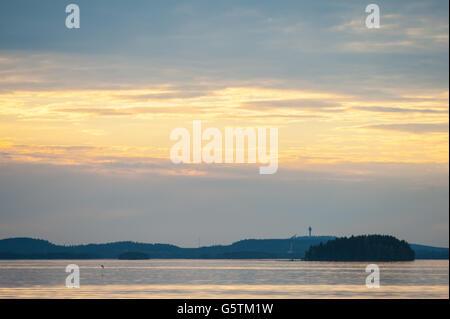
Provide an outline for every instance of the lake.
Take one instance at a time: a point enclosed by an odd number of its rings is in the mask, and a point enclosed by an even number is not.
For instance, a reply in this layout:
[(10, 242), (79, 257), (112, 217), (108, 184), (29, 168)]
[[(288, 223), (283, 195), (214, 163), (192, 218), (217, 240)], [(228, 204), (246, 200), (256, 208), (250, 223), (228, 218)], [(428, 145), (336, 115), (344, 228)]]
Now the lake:
[[(449, 298), (449, 260), (418, 260), (410, 262), (402, 262), (376, 263), (380, 270), (380, 288), (367, 288), (365, 284), (367, 262), (315, 262), (276, 260), (151, 260), (134, 261), (114, 260), (0, 260), (0, 298)], [(68, 264), (77, 264), (80, 269), (80, 288), (66, 288), (65, 283), (67, 275), (65, 269)], [(100, 265), (105, 265), (103, 270)]]

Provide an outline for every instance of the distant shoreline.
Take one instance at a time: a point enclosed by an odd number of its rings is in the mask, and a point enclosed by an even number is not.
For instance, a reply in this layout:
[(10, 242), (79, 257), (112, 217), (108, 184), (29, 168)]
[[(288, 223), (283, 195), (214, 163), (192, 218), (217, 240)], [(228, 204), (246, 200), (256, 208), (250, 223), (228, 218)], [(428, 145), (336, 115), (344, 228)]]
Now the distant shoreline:
[[(117, 260), (120, 254), (130, 252), (145, 253), (149, 259), (200, 259), (204, 260), (223, 259), (264, 260), (303, 260), (306, 251), (312, 246), (337, 238), (333, 236), (305, 236), (282, 239), (244, 239), (229, 245), (219, 245), (194, 248), (183, 248), (168, 244), (147, 244), (128, 241), (102, 244), (94, 244), (67, 246), (56, 245), (45, 240), (28, 238), (12, 238), (0, 240), (0, 260), (51, 260), (60, 259), (100, 260), (104, 259)], [(434, 259), (439, 260), (448, 259), (448, 248), (409, 244), (416, 254), (415, 259)]]
[(372, 260), (364, 261), (310, 261), (302, 259), (288, 260), (290, 259), (264, 259), (242, 258), (237, 259), (225, 258), (159, 258), (137, 259), (130, 259), (108, 258), (79, 258), (81, 259), (73, 258), (62, 259), (56, 258), (30, 258), (12, 259), (8, 259), (0, 258), (0, 261), (9, 261), (7, 260), (16, 261), (49, 261), (53, 260), (64, 261), (64, 260), (73, 261), (79, 260), (94, 261), (98, 260), (99, 261), (103, 260), (114, 261), (150, 261), (173, 260), (197, 260), (201, 261), (206, 260), (214, 261), (225, 260), (237, 260), (268, 261), (276, 261), (297, 262), (320, 263), (368, 263), (372, 262), (383, 263), (410, 263), (415, 261), (436, 260), (436, 261), (441, 260), (445, 261), (449, 259), (443, 258), (417, 258), (413, 260), (401, 261), (370, 261)]

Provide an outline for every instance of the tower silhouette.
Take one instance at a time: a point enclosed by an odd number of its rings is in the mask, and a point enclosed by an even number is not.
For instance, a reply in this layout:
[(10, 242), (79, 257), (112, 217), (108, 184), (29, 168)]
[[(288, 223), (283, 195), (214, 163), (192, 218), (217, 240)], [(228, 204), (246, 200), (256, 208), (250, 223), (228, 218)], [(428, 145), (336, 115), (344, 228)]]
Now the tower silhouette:
[(312, 229), (310, 225), (308, 229), (309, 231), (309, 235), (311, 238), (311, 233)]

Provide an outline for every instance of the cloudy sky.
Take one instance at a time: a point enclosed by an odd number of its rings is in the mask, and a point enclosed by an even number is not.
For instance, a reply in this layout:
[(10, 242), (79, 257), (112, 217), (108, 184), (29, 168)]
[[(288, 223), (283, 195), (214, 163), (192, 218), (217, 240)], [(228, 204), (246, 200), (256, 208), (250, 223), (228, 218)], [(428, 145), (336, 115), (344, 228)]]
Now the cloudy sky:
[[(367, 1), (179, 1), (72, 1), (80, 6), (80, 29), (67, 29), (65, 7), (71, 2), (7, 0), (0, 2), (0, 238), (23, 236), (44, 238), (57, 243), (79, 243), (124, 240), (171, 243), (186, 246), (228, 243), (244, 238), (281, 238), (305, 234), (310, 224), (314, 234), (343, 235), (370, 233), (390, 234), (414, 243), (448, 246), (449, 169), (449, 22), (447, 1), (380, 1), (381, 28), (368, 30), (365, 25)], [(173, 164), (170, 160), (170, 132), (179, 126), (192, 130), (192, 120), (202, 120), (203, 127), (277, 127), (279, 131), (279, 170), (274, 175), (260, 175), (254, 164)]]

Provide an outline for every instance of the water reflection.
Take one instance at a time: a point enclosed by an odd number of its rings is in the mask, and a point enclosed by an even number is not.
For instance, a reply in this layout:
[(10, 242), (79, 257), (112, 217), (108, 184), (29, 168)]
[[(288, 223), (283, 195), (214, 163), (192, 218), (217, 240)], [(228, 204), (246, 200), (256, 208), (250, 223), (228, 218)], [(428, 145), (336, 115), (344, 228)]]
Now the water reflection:
[[(5, 298), (213, 298), (217, 297), (226, 298), (449, 298), (448, 278), (449, 264), (448, 260), (419, 260), (411, 262), (378, 263), (381, 273), (381, 287), (377, 289), (368, 289), (365, 285), (367, 263), (339, 263), (274, 260), (156, 260), (134, 261), (102, 260), (62, 260), (52, 261), (37, 260), (33, 261), (0, 261), (0, 297)], [(80, 265), (81, 289), (69, 289), (65, 287), (65, 265), (72, 263)]]

